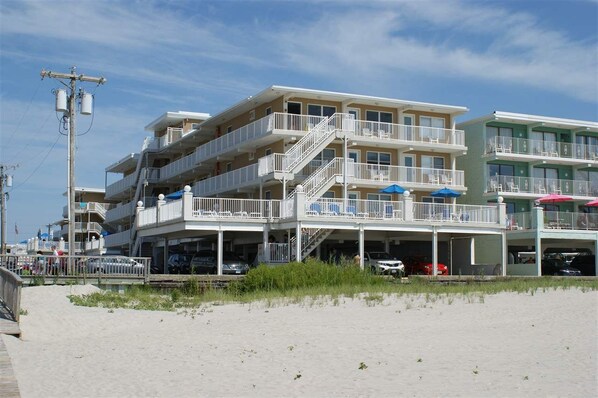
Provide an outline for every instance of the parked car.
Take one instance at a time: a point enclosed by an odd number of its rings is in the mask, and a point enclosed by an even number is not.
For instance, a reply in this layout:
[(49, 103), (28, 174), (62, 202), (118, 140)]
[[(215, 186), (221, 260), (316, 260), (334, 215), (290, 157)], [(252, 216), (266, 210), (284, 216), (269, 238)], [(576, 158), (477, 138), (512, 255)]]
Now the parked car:
[(168, 270), (170, 274), (186, 274), (190, 273), (190, 264), (194, 254), (182, 254), (173, 254), (169, 256), (168, 263)]
[(567, 265), (565, 261), (557, 258), (542, 258), (541, 269), (542, 275), (547, 275), (570, 276), (581, 276), (582, 274), (580, 270), (576, 268)]
[(579, 269), (584, 276), (596, 276), (596, 269), (595, 262), (596, 260), (595, 255), (584, 254), (580, 254), (573, 259), (570, 266)]
[[(364, 252), (364, 267), (369, 269), (374, 273), (399, 277), (405, 275), (405, 268), (401, 260), (398, 260), (385, 252)], [(355, 257), (358, 254), (354, 254)]]
[[(194, 274), (217, 274), (217, 252), (212, 250), (201, 250), (194, 255), (190, 263), (190, 272)], [(245, 274), (249, 271), (249, 266), (246, 262), (233, 252), (227, 251), (223, 251), (223, 259), (222, 270), (223, 274)]]
[[(415, 255), (407, 256), (402, 259), (405, 265), (406, 275), (433, 275), (433, 264), (431, 258), (427, 256)], [(437, 275), (448, 275), (448, 267), (442, 263), (437, 263)]]
[(89, 273), (97, 273), (99, 272), (109, 274), (134, 274), (139, 275), (143, 274), (144, 265), (128, 257), (122, 256), (107, 256), (105, 257), (92, 257), (87, 259), (87, 269)]

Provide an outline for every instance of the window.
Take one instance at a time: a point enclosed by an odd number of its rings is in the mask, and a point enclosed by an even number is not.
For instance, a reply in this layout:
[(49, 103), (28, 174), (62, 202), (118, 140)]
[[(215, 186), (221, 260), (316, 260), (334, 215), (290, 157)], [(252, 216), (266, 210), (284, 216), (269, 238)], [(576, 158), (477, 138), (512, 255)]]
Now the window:
[(288, 102), (287, 107), (287, 113), (292, 114), (301, 114), (301, 103), (293, 102)]
[(335, 193), (332, 191), (329, 191), (325, 192), (322, 196), (322, 198), (326, 198), (331, 199), (335, 198)]
[(251, 121), (255, 120), (255, 110), (251, 110), (249, 113), (249, 120)]
[(445, 119), (443, 118), (432, 117), (424, 116), (420, 116), (421, 134), (421, 138), (428, 141), (433, 142), (437, 142), (441, 141), (446, 142), (445, 132), (444, 131)]
[(329, 117), (333, 115), (336, 111), (336, 107), (332, 106), (309, 104), (308, 107), (308, 115), (313, 116), (320, 116)]
[(598, 196), (598, 171), (581, 170), (577, 170), (575, 173), (575, 179), (576, 180), (575, 190), (578, 194), (586, 196)]
[(268, 107), (267, 109), (266, 107), (265, 114), (267, 116), (271, 114), (272, 114), (272, 107)]
[(392, 123), (392, 113), (368, 110), (366, 112), (366, 120), (371, 123), (367, 123), (368, 128), (375, 132), (383, 131), (387, 133), (391, 131), (391, 127), (392, 126), (388, 125)]
[(272, 153), (272, 152), (271, 148), (267, 148), (265, 151), (265, 156), (271, 155)]
[(512, 148), (513, 128), (502, 127), (486, 126), (486, 137), (488, 145), (489, 152), (494, 152), (498, 149), (507, 149)]
[(548, 132), (532, 131), (531, 135), (533, 142), (533, 154), (539, 154), (543, 156), (550, 156), (555, 154), (558, 155), (557, 149), (556, 138), (556, 133)]
[(496, 164), (488, 164), (488, 169), (489, 175), (490, 177), (505, 176), (514, 176), (514, 166), (512, 165)]
[(598, 137), (580, 135), (576, 135), (576, 144), (575, 154), (577, 158), (594, 160), (598, 159)]
[(392, 200), (392, 195), (390, 194), (378, 194), (368, 193), (367, 195), (367, 199), (370, 200), (390, 201)]
[(559, 190), (558, 169), (554, 168), (533, 168), (534, 186), (534, 192), (543, 194), (548, 193), (553, 193)]
[(231, 133), (233, 128), (231, 127), (233, 126), (228, 126), (226, 130), (226, 134)]
[(391, 163), (391, 155), (390, 153), (380, 152), (372, 152), (368, 151), (366, 155), (368, 165), (369, 164), (386, 165), (390, 165)]
[(438, 157), (422, 155), (421, 160), (421, 167), (425, 169), (444, 169), (444, 158), (442, 157)]
[(335, 158), (335, 149), (327, 148), (323, 149), (319, 154), (314, 157), (310, 163), (311, 165), (315, 167), (319, 167), (330, 162), (331, 160)]
[(228, 162), (226, 165), (226, 172), (231, 172), (232, 170), (232, 162)]

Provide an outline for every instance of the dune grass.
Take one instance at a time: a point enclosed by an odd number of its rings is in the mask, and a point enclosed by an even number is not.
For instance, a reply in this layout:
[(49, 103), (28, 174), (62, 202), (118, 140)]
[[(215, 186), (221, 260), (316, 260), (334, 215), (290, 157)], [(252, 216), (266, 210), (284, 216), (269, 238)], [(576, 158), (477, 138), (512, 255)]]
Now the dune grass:
[(598, 279), (558, 278), (549, 277), (521, 278), (496, 278), (490, 282), (486, 281), (465, 280), (458, 283), (441, 283), (425, 278), (396, 279), (377, 276), (367, 271), (362, 271), (351, 263), (332, 265), (320, 261), (308, 259), (305, 263), (292, 263), (276, 267), (261, 266), (252, 270), (241, 280), (233, 282), (223, 289), (204, 288), (197, 279), (191, 279), (185, 283), (183, 287), (165, 291), (158, 290), (147, 286), (133, 286), (124, 293), (104, 292), (81, 296), (70, 296), (70, 301), (77, 305), (110, 308), (123, 308), (172, 311), (209, 305), (228, 303), (246, 303), (262, 301), (269, 305), (284, 303), (300, 303), (309, 300), (312, 304), (321, 298), (337, 305), (339, 298), (362, 298), (367, 305), (376, 305), (383, 302), (384, 295), (422, 295), (426, 303), (435, 302), (440, 299), (451, 305), (455, 297), (462, 297), (470, 301), (483, 301), (485, 295), (503, 292), (514, 292), (531, 294), (552, 289), (578, 288), (584, 291), (598, 290)]

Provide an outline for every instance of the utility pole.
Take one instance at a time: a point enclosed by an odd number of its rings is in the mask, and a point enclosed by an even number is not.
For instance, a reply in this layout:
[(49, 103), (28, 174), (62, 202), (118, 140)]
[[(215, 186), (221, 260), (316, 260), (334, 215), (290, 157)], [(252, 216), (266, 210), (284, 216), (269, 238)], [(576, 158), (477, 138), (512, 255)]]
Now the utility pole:
[[(75, 254), (75, 160), (74, 147), (75, 149), (76, 125), (76, 100), (79, 98), (84, 99), (85, 93), (77, 93), (76, 88), (76, 81), (91, 82), (99, 84), (104, 84), (107, 80), (103, 77), (96, 77), (86, 76), (82, 74), (76, 74), (76, 67), (73, 66), (70, 73), (58, 73), (42, 69), (40, 74), (43, 80), (44, 77), (59, 79), (70, 91), (68, 97), (69, 142), (68, 149), (68, 180), (67, 184), (68, 208), (68, 231), (69, 253), (69, 263), (71, 256)], [(59, 105), (59, 97), (57, 94), (57, 111), (63, 110)], [(65, 84), (62, 79), (69, 81), (69, 85)], [(90, 109), (88, 114), (91, 114), (91, 105), (89, 105)]]
[(6, 196), (9, 194), (4, 192), (4, 187), (12, 187), (12, 176), (5, 174), (8, 169), (14, 169), (18, 166), (12, 165), (6, 165), (0, 164), (0, 215), (1, 220), (0, 222), (1, 226), (0, 230), (1, 234), (0, 239), (0, 254), (6, 254)]

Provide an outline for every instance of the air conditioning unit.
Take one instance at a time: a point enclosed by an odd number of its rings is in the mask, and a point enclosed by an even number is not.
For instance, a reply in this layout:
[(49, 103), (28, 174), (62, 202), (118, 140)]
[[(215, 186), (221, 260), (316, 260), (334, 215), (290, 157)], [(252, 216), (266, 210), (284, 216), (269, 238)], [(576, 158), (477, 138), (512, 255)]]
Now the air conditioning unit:
[(192, 129), (198, 129), (200, 128), (200, 124), (202, 123), (192, 123)]

